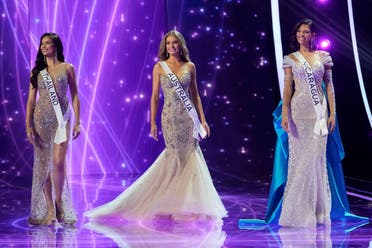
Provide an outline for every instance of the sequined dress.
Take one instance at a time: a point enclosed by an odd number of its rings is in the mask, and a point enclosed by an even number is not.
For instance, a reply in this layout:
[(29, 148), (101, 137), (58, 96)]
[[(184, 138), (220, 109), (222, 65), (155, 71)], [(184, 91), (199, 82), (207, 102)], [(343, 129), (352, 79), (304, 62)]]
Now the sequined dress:
[[(39, 72), (38, 79), (38, 85), (37, 89), (39, 93), (39, 97), (36, 103), (33, 115), (33, 124), (35, 132), (34, 158), (31, 199), (31, 212), (28, 220), (30, 224), (40, 224), (47, 213), (47, 205), (43, 190), (49, 176), (53, 178), (53, 142), (58, 124), (57, 119), (42, 77)], [(68, 76), (63, 62), (62, 64), (58, 65), (58, 70), (55, 74), (51, 74), (57, 95), (60, 102), (61, 110), (64, 115), (68, 110), (69, 112), (68, 101), (66, 94), (68, 87)], [(62, 195), (62, 205), (65, 215), (64, 222), (71, 223), (76, 222), (76, 214), (73, 208), (67, 177), (65, 179)], [(52, 186), (52, 193), (54, 196), (54, 186)], [(69, 122), (67, 129), (69, 129)]]
[[(314, 227), (317, 223), (324, 224), (329, 224), (330, 220), (331, 198), (327, 173), (326, 162), (326, 154), (327, 136), (320, 136), (314, 133), (313, 129), (316, 120), (316, 116), (308, 86), (305, 79), (305, 71), (298, 60), (294, 60), (288, 56), (284, 56), (283, 68), (292, 67), (293, 78), (295, 85), (295, 90), (290, 103), (289, 120), (289, 131), (288, 136), (289, 146), (288, 177), (284, 193), (282, 209), (279, 221), (279, 224), (283, 226), (297, 226)], [(328, 53), (317, 51), (311, 65), (315, 79), (317, 87), (322, 99), (324, 94), (322, 87), (322, 82), (326, 65), (333, 66), (332, 60)]]
[[(160, 80), (164, 96), (164, 104), (161, 117), (162, 129), (165, 141), (166, 147), (155, 161), (146, 172), (114, 200), (84, 213), (84, 215), (92, 219), (97, 219), (112, 216), (119, 217), (126, 220), (150, 220), (154, 219), (159, 215), (170, 215), (175, 218), (178, 216), (193, 215), (211, 216), (219, 219), (226, 216), (227, 212), (214, 186), (203, 155), (198, 143), (193, 137), (193, 123), (177, 95), (177, 93), (172, 89), (172, 85), (168, 77), (161, 76)], [(180, 78), (181, 83), (186, 92), (188, 92), (191, 80), (191, 73), (186, 71)]]

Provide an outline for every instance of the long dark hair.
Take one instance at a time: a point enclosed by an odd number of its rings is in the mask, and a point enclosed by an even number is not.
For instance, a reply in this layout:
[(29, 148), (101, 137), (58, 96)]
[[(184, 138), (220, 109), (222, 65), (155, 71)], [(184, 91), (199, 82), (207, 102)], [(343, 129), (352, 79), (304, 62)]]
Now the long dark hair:
[[(297, 31), (300, 27), (302, 25), (308, 25), (312, 34), (315, 33), (317, 33), (317, 30), (314, 23), (311, 19), (305, 18), (296, 23), (291, 33), (290, 40), (290, 49), (291, 47), (292, 51), (296, 51), (299, 50), (300, 46), (298, 42), (296, 37)], [(317, 50), (317, 46), (318, 47), (315, 41), (315, 37), (311, 39), (310, 48), (312, 50)]]
[(176, 37), (180, 45), (180, 56), (181, 60), (185, 62), (189, 62), (190, 60), (189, 55), (189, 51), (187, 47), (186, 42), (182, 34), (179, 32), (175, 30), (172, 30), (165, 34), (160, 43), (159, 47), (158, 58), (161, 60), (167, 60), (169, 57), (169, 55), (166, 49), (166, 40), (169, 36), (173, 36)]
[(64, 62), (65, 60), (63, 53), (63, 46), (61, 40), (57, 34), (50, 32), (43, 34), (40, 39), (39, 46), (35, 62), (35, 66), (33, 67), (30, 79), (33, 88), (37, 88), (37, 79), (39, 72), (47, 67), (47, 65), (44, 56), (41, 51), (41, 44), (44, 37), (49, 36), (52, 40), (54, 46), (56, 50), (57, 54), (56, 56), (58, 61)]

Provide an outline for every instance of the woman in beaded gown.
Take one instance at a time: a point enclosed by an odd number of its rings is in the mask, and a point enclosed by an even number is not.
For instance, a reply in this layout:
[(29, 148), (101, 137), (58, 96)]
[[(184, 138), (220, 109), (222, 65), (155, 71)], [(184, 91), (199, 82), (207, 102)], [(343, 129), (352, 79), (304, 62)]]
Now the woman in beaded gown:
[[(164, 96), (164, 104), (161, 117), (162, 129), (164, 136), (166, 147), (149, 169), (122, 193), (112, 201), (84, 213), (89, 219), (120, 218), (126, 220), (146, 220), (150, 221), (159, 218), (184, 219), (189, 220), (208, 219), (219, 220), (228, 214), (214, 186), (204, 158), (198, 142), (193, 136), (194, 125), (167, 75), (158, 62), (153, 68), (153, 87), (151, 101), (151, 136), (158, 141), (156, 121), (158, 106), (160, 87), (162, 88)], [(195, 67), (189, 60), (187, 47), (183, 37), (178, 31), (170, 31), (162, 39), (159, 50), (159, 57), (161, 61), (165, 61), (180, 81), (182, 87), (193, 102), (202, 124), (209, 136), (209, 128), (204, 115), (200, 98), (197, 89)]]
[[(69, 185), (66, 176), (66, 172), (65, 159), (69, 140), (70, 118), (70, 113), (68, 100), (66, 94), (69, 87), (75, 116), (72, 139), (78, 138), (80, 131), (79, 123), (80, 121), (80, 106), (73, 65), (64, 62), (63, 47), (59, 36), (54, 33), (46, 33), (41, 36), (35, 66), (31, 73), (29, 93), (26, 112), (26, 121), (27, 137), (34, 147), (34, 158), (31, 203), (31, 209), (28, 221), (31, 225), (50, 225), (57, 221), (70, 224), (76, 222), (76, 215), (72, 205)], [(57, 130), (60, 126), (57, 117), (58, 113), (53, 107), (58, 101), (62, 119), (66, 122), (66, 128), (62, 129), (62, 139), (58, 139)], [(49, 73), (51, 81), (49, 81), (54, 87), (55, 91), (54, 98), (50, 97), (51, 89), (50, 85), (45, 77), (45, 72)]]
[[(272, 177), (266, 213), (264, 220), (258, 219), (243, 218), (239, 219), (239, 229), (256, 229), (268, 224), (278, 224), (284, 226), (283, 233), (295, 227), (313, 228), (318, 224), (328, 225), (331, 221), (350, 221), (356, 226), (365, 225), (370, 220), (366, 217), (351, 214), (347, 197), (342, 165), (342, 160), (345, 155), (336, 119), (335, 98), (331, 68), (334, 64), (328, 52), (316, 50), (314, 25), (311, 19), (303, 19), (295, 25), (291, 35), (291, 48), (294, 52), (284, 57), (283, 64), (285, 74), (283, 98), (273, 113), (274, 119), (273, 123), (277, 138), (275, 149)], [(323, 132), (319, 133), (321, 125), (316, 124), (318, 114), (314, 107), (313, 99), (321, 99), (324, 118)], [(311, 66), (311, 74), (307, 64)], [(329, 110), (326, 108), (328, 99)], [(318, 91), (319, 97), (314, 94)], [(315, 86), (317, 91), (313, 90)]]
[[(273, 124), (277, 136), (272, 177), (265, 220), (243, 218), (239, 220), (239, 229), (254, 229), (269, 224), (278, 224), (291, 227), (314, 227), (318, 224), (328, 224), (332, 221), (349, 221), (357, 226), (367, 224), (369, 218), (352, 214), (348, 202), (342, 167), (342, 160), (345, 155), (336, 119), (335, 99), (331, 69), (333, 62), (328, 52), (317, 51), (314, 40), (315, 32), (312, 20), (304, 19), (296, 24), (291, 35), (291, 48), (296, 51), (284, 57), (283, 65), (285, 72), (285, 81), (283, 99), (273, 113), (274, 120)], [(313, 99), (321, 99), (324, 105), (320, 108), (324, 116), (323, 131), (319, 133), (321, 125), (316, 124), (318, 114), (314, 107)], [(327, 98), (329, 107), (329, 118), (327, 108)], [(312, 66), (310, 71), (308, 65)], [(318, 92), (319, 97), (314, 93)], [(315, 86), (317, 91), (313, 90)], [(285, 226), (284, 230), (288, 230)]]
[[(278, 223), (283, 226), (297, 226), (314, 227), (317, 223), (330, 225), (331, 196), (327, 173), (326, 151), (328, 131), (333, 132), (335, 125), (335, 98), (331, 70), (333, 64), (329, 53), (316, 50), (314, 41), (315, 35), (313, 21), (306, 19), (299, 22), (295, 27), (293, 45), (299, 50), (284, 57), (283, 66), (285, 73), (285, 79), (282, 110), (282, 127), (288, 133), (289, 151), (287, 183), (285, 187), (281, 214)], [(313, 105), (318, 103), (320, 112), (328, 122), (324, 121), (323, 130), (321, 128), (320, 116)], [(322, 87), (322, 80), (325, 82), (330, 115), (328, 117), (327, 104)], [(302, 64), (306, 60), (312, 71), (307, 70)], [(315, 102), (316, 94), (315, 88), (318, 93), (320, 102)], [(309, 78), (309, 74), (313, 75), (314, 82)], [(294, 93), (292, 87), (294, 81)]]

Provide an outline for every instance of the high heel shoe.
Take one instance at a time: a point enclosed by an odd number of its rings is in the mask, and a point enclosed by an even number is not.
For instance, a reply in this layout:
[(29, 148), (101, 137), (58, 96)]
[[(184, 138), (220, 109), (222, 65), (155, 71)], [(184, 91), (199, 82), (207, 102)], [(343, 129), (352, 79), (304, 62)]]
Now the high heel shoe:
[(54, 224), (56, 221), (56, 216), (54, 211), (49, 212), (49, 210), (42, 220), (40, 224), (42, 225), (46, 225), (49, 226), (54, 225)]
[(63, 211), (62, 204), (57, 204), (57, 202), (55, 202), (56, 216), (56, 217), (59, 223), (60, 222), (64, 222), (65, 216), (64, 209)]

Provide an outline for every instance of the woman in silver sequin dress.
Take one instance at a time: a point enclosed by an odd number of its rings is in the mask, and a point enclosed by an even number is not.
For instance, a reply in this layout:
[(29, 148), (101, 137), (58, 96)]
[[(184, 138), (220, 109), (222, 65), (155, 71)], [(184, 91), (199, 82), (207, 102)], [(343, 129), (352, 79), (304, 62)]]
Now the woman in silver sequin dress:
[[(151, 135), (157, 142), (158, 138), (158, 132), (156, 124), (160, 87), (162, 88), (164, 96), (164, 103), (161, 120), (166, 147), (149, 169), (127, 189), (112, 201), (87, 212), (83, 215), (93, 219), (117, 217), (127, 220), (150, 220), (161, 218), (196, 220), (203, 218), (219, 220), (228, 214), (214, 186), (204, 158), (198, 142), (193, 136), (193, 122), (174, 89), (170, 80), (158, 62), (153, 68), (153, 87), (151, 101)], [(183, 36), (178, 31), (170, 31), (163, 38), (160, 44), (159, 55), (160, 60), (165, 61), (178, 78), (184, 90), (193, 103), (203, 126), (209, 135), (210, 131), (203, 112), (201, 100), (197, 88), (195, 66), (189, 59), (188, 52)]]
[[(72, 139), (78, 138), (80, 131), (80, 105), (78, 96), (78, 92), (74, 69), (72, 65), (64, 62), (63, 47), (60, 38), (55, 33), (46, 33), (41, 36), (36, 59), (35, 66), (32, 70), (31, 74), (29, 92), (26, 113), (26, 125), (27, 137), (34, 147), (34, 159), (30, 216), (28, 220), (31, 225), (50, 225), (54, 223), (56, 219), (61, 222), (68, 223), (74, 223), (77, 219), (72, 204), (69, 186), (66, 177), (66, 170), (65, 161), (69, 138), (70, 121), (69, 114), (69, 106), (66, 94), (69, 87), (75, 116), (74, 121)], [(66, 133), (68, 140), (59, 144), (54, 143), (58, 123), (55, 111), (50, 100), (49, 93), (44, 80), (40, 72), (46, 68), (52, 79), (59, 102), (62, 114), (68, 118)]]
[(326, 155), (327, 135), (319, 135), (314, 132), (314, 126), (317, 120), (317, 115), (313, 104), (311, 91), (306, 80), (306, 73), (298, 58), (300, 54), (311, 65), (316, 87), (322, 101), (326, 101), (322, 87), (322, 81), (325, 81), (329, 110), (329, 117), (326, 104), (323, 111), (328, 125), (328, 129), (331, 133), (335, 127), (335, 97), (331, 69), (333, 62), (328, 52), (316, 50), (314, 43), (315, 36), (314, 23), (308, 19), (304, 19), (296, 25), (292, 34), (292, 46), (297, 51), (284, 57), (283, 66), (285, 73), (285, 80), (283, 96), (282, 117), (282, 127), (288, 134), (289, 150), (288, 173), (279, 224), (283, 226), (301, 226), (312, 227), (318, 224), (330, 224), (331, 199), (326, 164)]

